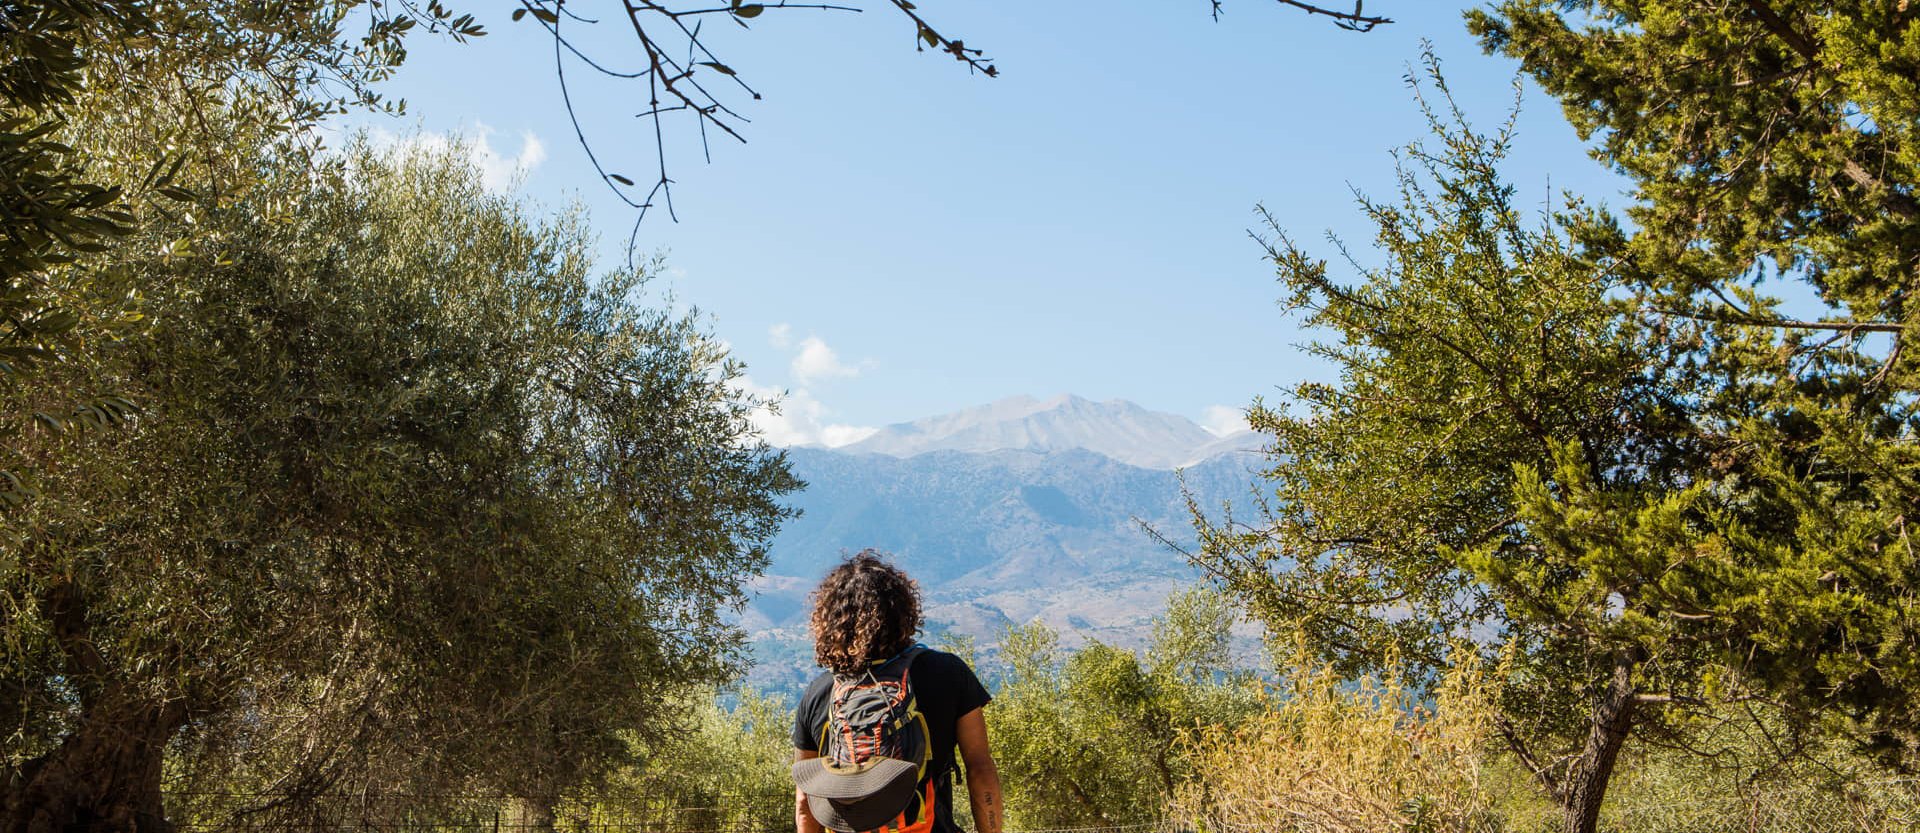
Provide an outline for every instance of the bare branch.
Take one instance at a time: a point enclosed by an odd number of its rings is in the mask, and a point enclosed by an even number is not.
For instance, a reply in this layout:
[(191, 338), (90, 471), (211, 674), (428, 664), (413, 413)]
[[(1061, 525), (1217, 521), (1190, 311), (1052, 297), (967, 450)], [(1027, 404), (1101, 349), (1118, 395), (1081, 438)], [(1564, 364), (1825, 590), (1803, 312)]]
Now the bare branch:
[(1796, 52), (1807, 59), (1817, 59), (1818, 47), (1811, 38), (1794, 28), (1774, 11), (1766, 0), (1746, 0), (1745, 4), (1768, 30), (1778, 37)]
[[(750, 121), (726, 98), (727, 85), (756, 101), (763, 96), (710, 47), (699, 23), (707, 19), (727, 19), (744, 29), (769, 11), (797, 10), (860, 13), (861, 6), (847, 3), (726, 0), (679, 2), (672, 0), (619, 0), (619, 7), (646, 63), (639, 69), (623, 69), (588, 52), (586, 42), (562, 35), (561, 24), (598, 25), (601, 19), (577, 14), (573, 7), (582, 0), (517, 0), (514, 21), (535, 20), (556, 40), (556, 69), (576, 136), (603, 182), (624, 202), (644, 213), (659, 202), (665, 202), (670, 216), (674, 214), (665, 140), (667, 116), (690, 117), (699, 133), (703, 152), (710, 162), (709, 128), (744, 143), (743, 127)], [(568, 53), (601, 76), (629, 81), (646, 79), (646, 105), (634, 116), (652, 121), (655, 175), (645, 199), (635, 199), (635, 180), (609, 170), (595, 154), (577, 116), (565, 77), (564, 56)], [(998, 78), (999, 70), (983, 51), (940, 31), (908, 0), (886, 0), (894, 10), (912, 24), (916, 50), (942, 52), (984, 76)], [(1340, 27), (1365, 32), (1392, 19), (1364, 13), (1364, 0), (1356, 0), (1350, 13), (1296, 0), (1275, 0), (1312, 15), (1328, 16)], [(711, 88), (716, 76), (725, 76), (725, 82)], [(1213, 3), (1216, 18), (1221, 4)]]
[(1683, 695), (1663, 693), (1638, 693), (1633, 696), (1634, 704), (1651, 706), (1680, 705), (1703, 707), (1709, 705), (1704, 699)]
[(1906, 325), (1892, 322), (1824, 321), (1808, 321), (1788, 319), (1778, 319), (1732, 315), (1715, 315), (1676, 309), (1653, 309), (1654, 313), (1710, 323), (1783, 329), (1826, 331), (1837, 331), (1845, 333), (1902, 333)]
[(1557, 801), (1561, 799), (1563, 792), (1562, 785), (1549, 766), (1542, 764), (1534, 755), (1529, 744), (1522, 738), (1512, 723), (1503, 716), (1495, 716), (1493, 723), (1510, 750), (1549, 795)]
[(1290, 6), (1304, 11), (1310, 15), (1324, 15), (1335, 19), (1337, 25), (1354, 31), (1367, 32), (1379, 25), (1392, 23), (1391, 18), (1363, 15), (1363, 0), (1356, 0), (1353, 12), (1343, 12), (1333, 11), (1316, 5), (1295, 0), (1275, 0), (1283, 5)]
[(596, 171), (622, 201), (633, 208), (644, 208), (641, 204), (634, 201), (618, 188), (613, 185), (614, 181), (593, 152), (591, 144), (587, 141), (573, 105), (565, 72), (564, 54), (561, 49), (567, 45), (555, 26), (553, 30), (555, 39), (555, 65), (558, 82), (564, 105), (579, 142)]
[[(961, 40), (947, 38), (935, 30), (916, 12), (913, 4), (907, 0), (889, 0), (893, 5), (913, 22), (917, 28), (916, 37), (927, 44), (954, 56), (958, 60), (967, 64), (971, 70), (976, 70), (989, 77), (997, 77), (999, 71), (985, 59), (981, 50), (966, 48)], [(917, 50), (923, 48), (916, 45)]]
[[(1363, 15), (1363, 0), (1356, 0), (1353, 12), (1338, 12), (1313, 4), (1291, 0), (1276, 0), (1276, 2), (1302, 10), (1311, 15), (1324, 15), (1335, 19), (1336, 25), (1350, 30), (1364, 32), (1370, 31), (1376, 26), (1393, 22), (1390, 18)], [(1224, 0), (1212, 0), (1212, 18), (1218, 22), (1223, 10)]]

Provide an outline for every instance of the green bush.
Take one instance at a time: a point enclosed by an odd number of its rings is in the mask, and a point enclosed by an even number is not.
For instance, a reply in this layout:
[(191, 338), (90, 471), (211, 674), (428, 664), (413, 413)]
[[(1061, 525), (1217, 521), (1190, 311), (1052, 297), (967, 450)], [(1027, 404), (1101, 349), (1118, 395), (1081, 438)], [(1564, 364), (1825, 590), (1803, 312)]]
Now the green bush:
[(631, 762), (587, 794), (565, 804), (560, 814), (563, 828), (568, 821), (586, 825), (639, 824), (670, 830), (725, 830), (737, 833), (785, 833), (794, 829), (794, 793), (789, 768), (793, 755), (790, 733), (793, 717), (791, 702), (745, 690), (729, 699), (724, 691), (688, 697), (683, 706), (690, 719), (683, 731), (654, 743), (633, 743)]
[(989, 733), (1007, 799), (1009, 826), (1015, 830), (1127, 824), (1159, 819), (1192, 768), (1180, 739), (1207, 726), (1228, 724), (1253, 712), (1259, 699), (1250, 675), (1232, 672), (1226, 643), (1233, 614), (1216, 595), (1197, 590), (1174, 597), (1143, 662), (1135, 653), (1097, 642), (1063, 657), (1055, 633), (1038, 623), (1011, 630), (1000, 648), (1009, 672), (988, 713)]

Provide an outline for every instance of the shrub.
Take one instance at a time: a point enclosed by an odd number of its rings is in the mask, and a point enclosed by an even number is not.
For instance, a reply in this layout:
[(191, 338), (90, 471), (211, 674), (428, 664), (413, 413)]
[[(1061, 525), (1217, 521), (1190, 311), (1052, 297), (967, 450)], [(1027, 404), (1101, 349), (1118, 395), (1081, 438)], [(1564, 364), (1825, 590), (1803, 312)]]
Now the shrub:
[(1477, 665), (1458, 667), (1441, 685), (1432, 703), (1422, 702), (1400, 684), (1367, 679), (1351, 684), (1324, 668), (1306, 669), (1269, 690), (1265, 711), (1236, 725), (1214, 724), (1189, 735), (1184, 744), (1193, 775), (1176, 792), (1175, 813), (1205, 831), (1285, 831), (1289, 833), (1355, 833), (1392, 830), (1471, 833), (1502, 830), (1481, 777), (1490, 723), (1490, 697)]
[(729, 707), (722, 692), (690, 695), (683, 704), (687, 718), (680, 734), (651, 743), (634, 743), (632, 763), (615, 772), (595, 790), (564, 803), (559, 814), (563, 830), (571, 825), (591, 829), (727, 830), (736, 833), (784, 833), (793, 829), (793, 783), (788, 769), (793, 753), (790, 732), (793, 716), (791, 702), (743, 690)]

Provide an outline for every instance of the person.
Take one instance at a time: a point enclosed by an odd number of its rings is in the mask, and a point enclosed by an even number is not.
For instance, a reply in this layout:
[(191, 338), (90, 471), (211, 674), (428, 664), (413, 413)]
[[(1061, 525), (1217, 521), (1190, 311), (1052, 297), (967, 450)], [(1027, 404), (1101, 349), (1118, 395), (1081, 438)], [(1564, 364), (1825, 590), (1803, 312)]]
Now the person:
[(951, 653), (929, 649), (914, 642), (922, 623), (919, 587), (910, 577), (870, 549), (848, 558), (829, 573), (812, 594), (809, 627), (814, 640), (816, 661), (826, 670), (808, 686), (796, 709), (794, 728), (796, 791), (795, 821), (798, 833), (821, 833), (830, 828), (850, 832), (858, 813), (843, 813), (845, 806), (817, 795), (810, 799), (803, 769), (825, 770), (822, 764), (803, 764), (822, 755), (836, 692), (836, 677), (847, 681), (878, 670), (881, 677), (905, 676), (924, 723), (927, 756), (907, 809), (884, 827), (908, 833), (963, 833), (953, 817), (952, 800), (956, 750), (964, 764), (969, 801), (978, 833), (1002, 833), (1003, 795), (989, 745), (983, 709), (992, 698), (967, 663)]

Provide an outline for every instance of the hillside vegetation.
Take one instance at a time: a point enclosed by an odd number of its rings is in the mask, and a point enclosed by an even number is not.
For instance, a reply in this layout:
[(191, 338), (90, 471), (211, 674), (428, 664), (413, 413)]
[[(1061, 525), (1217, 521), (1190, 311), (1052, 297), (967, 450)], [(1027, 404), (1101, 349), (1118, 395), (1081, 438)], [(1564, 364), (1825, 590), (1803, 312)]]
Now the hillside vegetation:
[[(1010, 830), (1148, 826), (1197, 831), (1332, 833), (1548, 831), (1559, 825), (1559, 811), (1496, 735), (1500, 670), (1465, 661), (1423, 695), (1417, 687), (1371, 677), (1353, 681), (1284, 648), (1262, 674), (1240, 669), (1227, 652), (1232, 609), (1216, 594), (1193, 590), (1172, 600), (1149, 648), (1140, 654), (1100, 644), (1065, 654), (1044, 625), (1009, 630), (1001, 649), (1013, 665), (988, 708), (990, 734), (1007, 792)], [(1920, 787), (1912, 778), (1836, 741), (1780, 748), (1794, 733), (1774, 710), (1753, 705), (1708, 714), (1684, 733), (1631, 743), (1599, 820), (1602, 829), (1649, 833), (1891, 831), (1920, 827)], [(576, 821), (639, 817), (657, 806), (708, 807), (700, 829), (791, 830), (790, 709), (780, 702), (749, 694), (729, 708), (699, 702), (695, 731), (644, 756), (650, 763), (618, 773), (605, 791), (570, 806)]]

